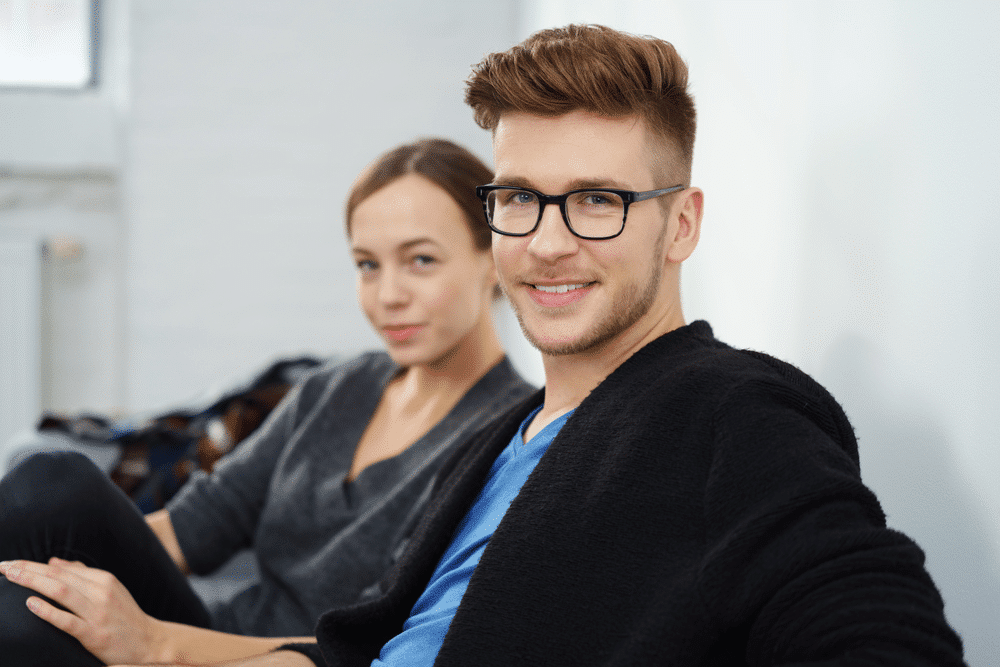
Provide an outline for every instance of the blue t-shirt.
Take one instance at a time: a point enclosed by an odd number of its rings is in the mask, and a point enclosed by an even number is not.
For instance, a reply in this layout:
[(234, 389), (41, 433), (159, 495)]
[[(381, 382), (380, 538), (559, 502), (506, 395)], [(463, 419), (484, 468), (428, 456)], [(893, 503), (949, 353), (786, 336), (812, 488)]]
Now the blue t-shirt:
[(542, 408), (538, 408), (526, 418), (509, 444), (497, 458), (478, 497), (460, 524), (455, 535), (406, 621), (401, 632), (384, 645), (371, 667), (431, 665), (435, 659), (475, 568), (490, 538), (526, 480), (572, 412), (566, 413), (548, 424), (527, 443), (523, 443), (523, 430)]

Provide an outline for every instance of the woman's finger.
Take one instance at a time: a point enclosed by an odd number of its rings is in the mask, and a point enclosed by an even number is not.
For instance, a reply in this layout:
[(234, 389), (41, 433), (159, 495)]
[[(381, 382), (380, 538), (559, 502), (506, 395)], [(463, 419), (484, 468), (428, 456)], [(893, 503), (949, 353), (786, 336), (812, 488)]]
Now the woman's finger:
[(61, 630), (79, 639), (87, 629), (87, 625), (77, 616), (69, 612), (60, 609), (40, 598), (32, 596), (26, 601), (26, 605), (31, 612)]
[(88, 569), (87, 566), (78, 560), (71, 561), (54, 556), (50, 557), (48, 562), (51, 564), (59, 564), (65, 566)]
[(49, 558), (49, 565), (59, 571), (65, 571), (73, 573), (93, 583), (102, 585), (106, 584), (106, 575), (105, 571), (98, 569), (89, 567), (79, 561), (69, 561), (55, 557)]
[(89, 601), (86, 592), (90, 583), (71, 572), (56, 573), (48, 565), (24, 561), (19, 561), (14, 564), (7, 564), (1, 571), (10, 582), (32, 590), (51, 599), (76, 614), (86, 611)]
[(13, 561), (16, 567), (52, 579), (62, 581), (88, 595), (93, 592), (91, 584), (102, 583), (104, 571), (88, 567), (77, 561), (75, 566), (71, 562), (55, 558), (46, 563), (42, 563), (31, 561)]
[(53, 565), (38, 562), (21, 560), (23, 561), (10, 561), (13, 567), (29, 573), (63, 581), (68, 584), (77, 587), (85, 587), (90, 578), (83, 576), (83, 572), (77, 568), (67, 568), (60, 565)]

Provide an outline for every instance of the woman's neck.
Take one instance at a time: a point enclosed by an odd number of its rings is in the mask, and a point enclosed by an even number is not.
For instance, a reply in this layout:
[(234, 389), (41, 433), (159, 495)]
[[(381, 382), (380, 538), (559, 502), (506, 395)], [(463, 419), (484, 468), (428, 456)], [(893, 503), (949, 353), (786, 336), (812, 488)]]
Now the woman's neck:
[(491, 314), (480, 318), (479, 323), (447, 354), (431, 363), (411, 366), (403, 370), (391, 383), (398, 392), (397, 396), (408, 403), (436, 402), (452, 398), (455, 402), (504, 357), (504, 352), (495, 332)]
[(432, 364), (411, 366), (403, 369), (386, 387), (376, 410), (357, 447), (352, 465), (345, 481), (350, 482), (372, 463), (397, 455), (424, 435), (451, 411), (473, 385), (501, 360), (503, 352), (493, 328), (491, 318), (486, 318), (443, 358)]

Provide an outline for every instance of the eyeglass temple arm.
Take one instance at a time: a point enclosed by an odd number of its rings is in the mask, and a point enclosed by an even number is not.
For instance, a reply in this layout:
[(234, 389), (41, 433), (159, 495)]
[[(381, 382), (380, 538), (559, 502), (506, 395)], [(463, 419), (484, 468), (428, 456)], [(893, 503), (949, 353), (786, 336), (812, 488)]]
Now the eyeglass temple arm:
[(635, 193), (634, 202), (642, 201), (685, 189), (686, 185), (677, 185), (669, 188)]

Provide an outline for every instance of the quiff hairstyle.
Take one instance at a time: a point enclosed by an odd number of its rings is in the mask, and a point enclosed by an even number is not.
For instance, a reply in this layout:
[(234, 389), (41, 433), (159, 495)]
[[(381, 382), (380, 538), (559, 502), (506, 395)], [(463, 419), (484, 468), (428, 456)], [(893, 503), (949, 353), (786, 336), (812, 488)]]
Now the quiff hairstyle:
[(493, 181), (493, 172), (478, 157), (465, 148), (445, 139), (435, 138), (425, 138), (395, 148), (380, 156), (363, 170), (352, 187), (345, 206), (345, 227), (349, 238), (351, 234), (351, 219), (355, 210), (363, 201), (400, 178), (409, 174), (417, 174), (427, 179), (449, 194), (462, 211), (476, 248), (483, 252), (491, 247), (491, 233), (486, 220), (482, 203), (475, 194), (475, 186)]
[(579, 110), (610, 117), (638, 116), (668, 150), (665, 161), (671, 174), (689, 183), (696, 126), (696, 113), (693, 99), (687, 91), (687, 67), (671, 44), (655, 37), (633, 35), (598, 25), (570, 25), (562, 28), (541, 30), (507, 51), (491, 54), (475, 67), (467, 83), (465, 100), (474, 110), (476, 122), (485, 129), (495, 131), (502, 115), (517, 112), (540, 116), (553, 117)]

